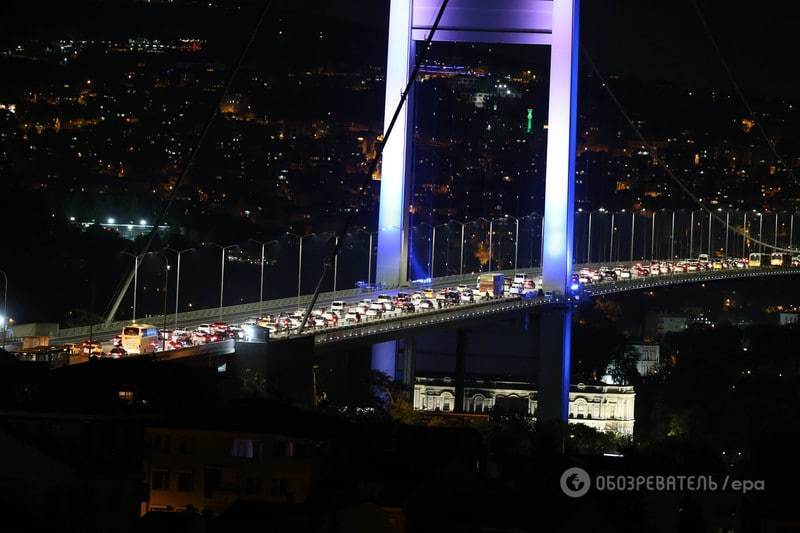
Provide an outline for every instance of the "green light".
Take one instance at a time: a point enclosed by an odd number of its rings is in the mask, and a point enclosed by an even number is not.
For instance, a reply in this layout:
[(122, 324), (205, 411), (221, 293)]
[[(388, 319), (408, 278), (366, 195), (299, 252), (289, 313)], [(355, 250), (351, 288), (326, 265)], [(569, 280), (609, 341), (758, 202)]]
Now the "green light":
[(527, 133), (531, 133), (532, 131), (533, 110), (532, 108), (528, 108), (527, 111)]

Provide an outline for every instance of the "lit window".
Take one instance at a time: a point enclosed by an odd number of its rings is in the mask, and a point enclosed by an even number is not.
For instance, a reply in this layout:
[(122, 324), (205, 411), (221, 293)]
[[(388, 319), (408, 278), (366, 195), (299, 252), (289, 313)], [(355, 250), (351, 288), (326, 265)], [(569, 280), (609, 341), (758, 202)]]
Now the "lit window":
[(254, 441), (251, 439), (235, 439), (232, 441), (231, 452), (230, 452), (232, 457), (249, 458), (254, 458)]

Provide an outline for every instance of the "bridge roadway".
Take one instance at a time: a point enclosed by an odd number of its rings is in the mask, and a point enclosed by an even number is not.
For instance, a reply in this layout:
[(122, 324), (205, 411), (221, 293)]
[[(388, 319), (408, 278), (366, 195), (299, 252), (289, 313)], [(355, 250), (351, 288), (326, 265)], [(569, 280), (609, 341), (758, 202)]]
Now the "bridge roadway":
[[(280, 341), (295, 338), (313, 336), (315, 344), (322, 345), (361, 339), (379, 340), (396, 337), (401, 333), (465, 321), (479, 320), (489, 316), (517, 310), (534, 308), (549, 304), (556, 305), (560, 303), (540, 297), (525, 299), (514, 296), (457, 305), (434, 310), (403, 314), (342, 326), (322, 328), (308, 328), (302, 333), (279, 333), (272, 336), (270, 341)], [(800, 268), (776, 267), (733, 270), (709, 270), (687, 273), (675, 273), (632, 278), (625, 280), (594, 283), (583, 287), (584, 298), (642, 289), (711, 281), (800, 274)], [(325, 293), (318, 301), (318, 308), (327, 308), (334, 299), (353, 302), (383, 294), (394, 294), (398, 292), (416, 290), (414, 285), (378, 291), (353, 290)], [(178, 327), (188, 329), (220, 318), (219, 308), (178, 314)], [(223, 307), (222, 318), (231, 323), (240, 322), (258, 314), (259, 303)], [(297, 311), (298, 298), (262, 302), (263, 315)], [(436, 278), (428, 286), (436, 289), (463, 284), (474, 285), (477, 274)], [(85, 340), (89, 334), (89, 327), (62, 330), (60, 336), (50, 340), (54, 345)], [(94, 339), (102, 341), (117, 335), (129, 321), (124, 321), (105, 326), (93, 326)], [(144, 323), (159, 325), (164, 321), (162, 315), (139, 319)], [(519, 269), (518, 271), (539, 275), (540, 269)], [(174, 315), (167, 315), (167, 327), (174, 326)], [(597, 265), (576, 265), (575, 271), (589, 267)], [(307, 295), (299, 300), (301, 307), (309, 300)], [(513, 275), (514, 271), (502, 271), (507, 275)]]

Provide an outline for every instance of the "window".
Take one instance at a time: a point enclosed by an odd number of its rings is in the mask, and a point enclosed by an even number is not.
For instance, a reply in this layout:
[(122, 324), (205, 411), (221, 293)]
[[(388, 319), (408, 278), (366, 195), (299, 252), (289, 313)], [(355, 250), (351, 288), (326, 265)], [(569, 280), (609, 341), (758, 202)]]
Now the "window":
[(254, 441), (251, 439), (233, 439), (230, 453), (232, 457), (247, 458), (254, 458)]
[(130, 390), (119, 390), (118, 393), (118, 399), (122, 401), (131, 404), (134, 400), (134, 392)]
[(271, 495), (274, 497), (282, 497), (288, 495), (288, 480), (285, 478), (276, 478), (272, 480)]
[(484, 411), (484, 398), (480, 395), (479, 395), (474, 398), (474, 412), (479, 413), (483, 413)]
[(169, 472), (165, 470), (152, 470), (151, 475), (151, 489), (156, 490), (169, 490)]
[(153, 435), (153, 449), (158, 452), (169, 454), (171, 449), (171, 441), (169, 435)]
[(208, 468), (205, 470), (204, 483), (204, 492), (205, 498), (212, 498), (215, 491), (219, 490), (222, 484), (222, 471), (218, 468)]
[(252, 496), (256, 496), (260, 495), (261, 491), (261, 477), (247, 477), (245, 480), (245, 495)]
[(177, 492), (192, 492), (194, 489), (194, 476), (193, 472), (189, 471), (190, 472), (177, 472)]
[(294, 457), (295, 455), (296, 449), (294, 441), (283, 441), (279, 440), (274, 442), (273, 449), (273, 456), (278, 457)]
[(192, 437), (181, 436), (178, 440), (177, 447), (179, 453), (183, 455), (187, 455), (191, 453), (193, 446), (194, 442)]

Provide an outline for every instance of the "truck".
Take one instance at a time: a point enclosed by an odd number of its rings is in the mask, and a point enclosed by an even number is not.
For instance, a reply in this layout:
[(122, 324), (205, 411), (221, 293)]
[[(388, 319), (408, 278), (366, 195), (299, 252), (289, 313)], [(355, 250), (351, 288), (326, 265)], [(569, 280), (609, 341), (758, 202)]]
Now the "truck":
[(505, 281), (503, 273), (486, 273), (479, 276), (478, 281), (478, 290), (481, 296), (486, 296), (494, 298), (498, 298), (503, 296)]

